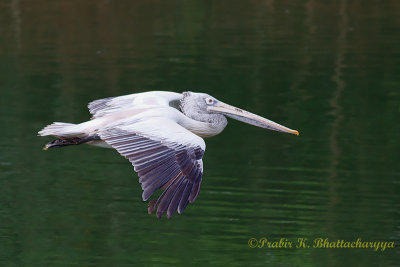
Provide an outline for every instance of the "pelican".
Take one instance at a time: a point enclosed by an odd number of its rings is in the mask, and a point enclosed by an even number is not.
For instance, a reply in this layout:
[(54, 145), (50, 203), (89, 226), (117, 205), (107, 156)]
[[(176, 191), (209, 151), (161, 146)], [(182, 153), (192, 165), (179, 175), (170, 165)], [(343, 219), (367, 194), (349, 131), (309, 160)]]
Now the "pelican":
[(77, 124), (55, 122), (47, 126), (38, 132), (38, 136), (53, 136), (57, 139), (47, 144), (44, 149), (72, 145), (87, 144), (116, 149), (119, 153), (130, 161), (138, 175), (143, 190), (142, 199), (146, 202), (158, 188), (163, 190), (160, 196), (156, 199), (149, 201), (148, 210), (149, 215), (157, 208), (156, 214), (159, 219), (166, 213), (167, 217), (171, 218), (177, 210), (180, 215), (189, 203), (193, 203), (197, 197), (201, 186), (203, 170), (203, 163), (202, 159), (206, 146), (203, 139), (217, 135), (226, 127), (228, 117), (256, 126), (276, 131), (299, 135), (298, 131), (293, 130), (267, 119), (249, 112), (224, 103), (205, 93), (186, 92), (180, 93), (161, 91), (153, 91), (95, 100), (87, 105), (92, 116), (91, 120)]

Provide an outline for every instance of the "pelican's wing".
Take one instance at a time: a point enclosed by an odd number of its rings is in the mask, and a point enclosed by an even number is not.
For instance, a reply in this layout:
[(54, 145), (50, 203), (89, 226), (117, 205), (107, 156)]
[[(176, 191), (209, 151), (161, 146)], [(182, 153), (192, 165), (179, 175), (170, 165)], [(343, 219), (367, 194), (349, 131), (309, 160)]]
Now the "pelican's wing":
[(163, 188), (164, 190), (157, 200), (153, 200), (149, 202), (149, 213), (153, 212), (158, 204), (157, 217), (161, 217), (166, 212), (169, 219), (178, 209), (178, 213), (182, 213), (188, 203), (194, 202), (199, 192), (200, 188), (203, 169), (202, 157), (205, 150), (205, 143), (203, 139), (187, 130), (173, 121), (166, 118), (161, 118), (157, 117), (133, 123), (126, 123), (114, 126), (99, 132), (101, 139), (114, 148), (131, 162), (139, 176), (139, 180), (143, 190), (142, 198), (145, 202), (157, 189)]
[(89, 103), (88, 106), (89, 110), (92, 115), (92, 119), (104, 116), (114, 112), (137, 107), (164, 106), (172, 106), (177, 108), (179, 104), (179, 100), (182, 98), (182, 94), (172, 92), (156, 91), (152, 91), (150, 92), (140, 93), (102, 99), (96, 100)]

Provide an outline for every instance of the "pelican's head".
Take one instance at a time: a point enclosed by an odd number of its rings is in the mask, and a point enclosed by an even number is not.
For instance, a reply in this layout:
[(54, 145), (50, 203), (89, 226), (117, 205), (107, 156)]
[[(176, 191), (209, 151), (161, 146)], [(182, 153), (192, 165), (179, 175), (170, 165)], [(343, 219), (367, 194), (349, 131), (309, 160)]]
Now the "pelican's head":
[(277, 131), (284, 132), (292, 134), (299, 135), (299, 132), (286, 127), (267, 119), (257, 115), (233, 106), (226, 104), (207, 94), (202, 93), (184, 92), (183, 97), (181, 101), (181, 108), (183, 113), (187, 116), (193, 119), (197, 119), (199, 117), (204, 117), (205, 114), (222, 116), (226, 116), (255, 126), (272, 130)]

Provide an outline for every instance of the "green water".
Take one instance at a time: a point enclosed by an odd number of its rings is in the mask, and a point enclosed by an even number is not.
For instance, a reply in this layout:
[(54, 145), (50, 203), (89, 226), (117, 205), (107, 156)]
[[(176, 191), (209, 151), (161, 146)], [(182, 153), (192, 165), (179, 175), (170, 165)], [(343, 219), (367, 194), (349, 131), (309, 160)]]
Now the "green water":
[[(0, 0), (0, 266), (118, 266), (123, 265), (156, 266), (220, 265), (239, 266), (265, 265), (279, 266), (395, 266), (399, 264), (400, 228), (400, 1), (133, 1), (46, 1)], [(90, 119), (86, 104), (95, 99), (151, 90), (192, 91), (208, 93), (225, 102), (256, 113), (300, 131), (300, 137), (265, 130), (231, 120), (222, 134), (207, 140), (202, 189), (195, 203), (188, 206), (184, 213), (167, 220), (147, 214), (147, 203), (142, 201), (138, 178), (128, 161), (110, 149), (82, 146), (42, 151), (42, 146), (51, 139), (36, 136), (37, 131), (52, 121), (79, 122)], [(351, 241), (358, 240), (395, 242), (396, 247), (384, 250), (345, 248), (249, 248), (248, 239), (265, 237), (270, 241), (307, 239), (312, 246), (314, 238)]]

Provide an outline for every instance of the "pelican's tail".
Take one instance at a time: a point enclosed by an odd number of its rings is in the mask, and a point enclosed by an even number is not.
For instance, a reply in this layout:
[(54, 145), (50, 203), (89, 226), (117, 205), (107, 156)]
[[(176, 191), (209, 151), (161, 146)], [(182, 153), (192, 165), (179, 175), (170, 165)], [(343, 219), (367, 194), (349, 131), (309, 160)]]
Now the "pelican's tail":
[(55, 122), (52, 124), (47, 126), (37, 133), (40, 136), (54, 136), (58, 138), (58, 139), (52, 141), (47, 144), (44, 148), (44, 150), (54, 147), (59, 147), (73, 145), (77, 145), (85, 143), (92, 141), (100, 140), (100, 137), (96, 134), (88, 136), (86, 133), (82, 132), (82, 126), (79, 124), (65, 123), (59, 122)]
[(81, 132), (76, 128), (77, 124), (59, 122), (55, 122), (47, 126), (40, 131), (38, 133), (39, 136), (54, 136), (62, 138), (65, 137), (65, 138), (76, 137), (80, 137), (82, 136), (82, 132)]

